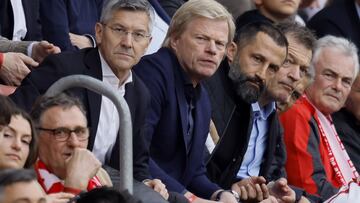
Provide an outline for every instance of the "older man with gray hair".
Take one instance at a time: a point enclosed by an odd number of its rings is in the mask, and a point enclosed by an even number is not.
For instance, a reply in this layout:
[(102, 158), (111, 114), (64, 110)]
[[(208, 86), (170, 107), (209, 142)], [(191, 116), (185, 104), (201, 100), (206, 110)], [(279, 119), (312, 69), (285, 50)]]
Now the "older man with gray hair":
[(306, 90), (304, 95), (295, 103), (293, 107), (281, 115), (281, 121), (284, 127), (285, 141), (287, 152), (287, 161), (286, 166), (289, 183), (305, 189), (309, 193), (318, 195), (325, 199), (327, 199), (338, 192), (339, 188), (349, 184), (352, 180), (357, 178), (358, 174), (340, 140), (335, 129), (332, 121), (331, 114), (342, 108), (351, 89), (351, 87), (359, 71), (359, 63), (356, 46), (351, 42), (343, 38), (331, 36), (325, 36), (317, 41), (312, 61), (312, 65), (315, 69), (315, 76), (314, 81)]

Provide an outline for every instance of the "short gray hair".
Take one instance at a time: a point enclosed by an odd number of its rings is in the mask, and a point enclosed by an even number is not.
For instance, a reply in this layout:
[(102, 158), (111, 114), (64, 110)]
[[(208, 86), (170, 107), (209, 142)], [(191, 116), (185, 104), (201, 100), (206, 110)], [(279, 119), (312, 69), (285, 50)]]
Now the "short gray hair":
[(312, 60), (311, 66), (313, 66), (318, 62), (319, 58), (320, 55), (324, 48), (328, 48), (335, 49), (338, 51), (340, 51), (343, 55), (348, 56), (352, 58), (355, 66), (354, 79), (355, 79), (359, 72), (359, 67), (358, 50), (355, 44), (345, 38), (328, 35), (326, 35), (316, 41)]
[(155, 13), (154, 9), (148, 1), (149, 0), (106, 0), (104, 3), (101, 15), (100, 20), (101, 23), (105, 23), (113, 17), (113, 13), (116, 11), (122, 10), (135, 11), (142, 11), (146, 13), (148, 15), (149, 19), (149, 25), (148, 29), (150, 34), (151, 34), (153, 26), (155, 19)]
[(221, 4), (214, 0), (190, 0), (184, 4), (177, 10), (172, 19), (169, 26), (168, 31), (163, 44), (164, 47), (170, 47), (170, 38), (180, 36), (185, 30), (188, 24), (194, 20), (200, 17), (219, 20), (226, 20), (228, 25), (228, 43), (232, 42), (234, 36), (235, 30), (235, 26), (232, 15), (225, 9)]

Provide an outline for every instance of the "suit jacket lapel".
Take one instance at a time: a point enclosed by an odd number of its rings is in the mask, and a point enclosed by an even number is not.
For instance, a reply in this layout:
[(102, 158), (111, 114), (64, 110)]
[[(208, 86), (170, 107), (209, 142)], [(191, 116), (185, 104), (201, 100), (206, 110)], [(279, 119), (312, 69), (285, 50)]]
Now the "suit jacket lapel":
[(180, 77), (180, 76), (177, 72), (176, 68), (180, 68), (179, 65), (180, 64), (174, 64), (174, 69), (175, 85), (177, 100), (179, 110), (180, 114), (181, 126), (184, 144), (185, 146), (186, 152), (188, 151), (188, 147), (186, 143), (187, 143), (185, 137), (187, 132), (188, 116), (188, 112), (187, 105), (183, 105), (187, 103), (185, 96), (184, 84)]
[[(92, 150), (94, 143), (96, 134), (99, 120), (101, 105), (101, 95), (92, 91), (87, 89), (86, 91), (88, 104), (88, 118), (89, 126), (91, 127), (91, 131), (89, 141), (88, 148)], [(97, 79), (102, 80), (102, 71), (100, 57), (98, 51), (98, 49), (91, 49), (86, 55), (84, 58), (84, 62), (86, 66), (86, 68), (84, 74), (93, 77)]]

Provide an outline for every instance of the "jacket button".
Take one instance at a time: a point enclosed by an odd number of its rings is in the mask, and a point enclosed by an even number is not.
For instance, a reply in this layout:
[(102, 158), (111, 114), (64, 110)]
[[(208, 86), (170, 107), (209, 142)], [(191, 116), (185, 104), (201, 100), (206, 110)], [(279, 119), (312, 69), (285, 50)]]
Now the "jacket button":
[(235, 162), (236, 160), (236, 158), (233, 158), (232, 161)]

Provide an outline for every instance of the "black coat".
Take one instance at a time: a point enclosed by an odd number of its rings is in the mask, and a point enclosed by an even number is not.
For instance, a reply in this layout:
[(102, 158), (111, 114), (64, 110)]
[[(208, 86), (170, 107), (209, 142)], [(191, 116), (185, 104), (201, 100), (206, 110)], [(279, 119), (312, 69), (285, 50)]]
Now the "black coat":
[[(220, 137), (219, 141), (211, 155), (207, 163), (207, 170), (209, 178), (225, 189), (229, 189), (233, 183), (238, 181), (236, 175), (240, 168), (247, 148), (253, 123), (253, 117), (251, 109), (251, 105), (236, 98), (235, 94), (232, 88), (232, 84), (227, 75), (229, 68), (227, 61), (225, 59), (217, 71), (206, 83), (210, 98), (212, 107), (212, 118)], [(260, 176), (264, 176), (268, 181), (275, 180), (286, 175), (284, 166), (286, 159), (285, 147), (283, 141), (283, 130), (279, 121), (276, 113), (272, 113), (268, 119), (270, 128), (267, 134), (267, 144), (260, 170)]]
[(307, 26), (311, 29), (315, 30), (318, 37), (322, 37), (326, 35), (332, 35), (344, 37), (350, 40), (356, 44), (359, 49), (360, 45), (360, 20), (356, 10), (355, 4), (355, 0), (340, 0), (342, 1), (337, 1), (320, 11), (308, 22)]
[[(16, 104), (30, 112), (32, 105), (37, 97), (45, 93), (48, 88), (56, 81), (61, 78), (70, 75), (78, 74), (87, 75), (102, 80), (102, 72), (99, 54), (97, 48), (90, 48), (75, 52), (67, 52), (47, 57), (40, 66), (32, 71), (22, 82), (21, 86), (10, 96)], [(133, 131), (133, 150), (134, 178), (140, 181), (150, 177), (148, 167), (148, 161), (149, 157), (148, 150), (145, 146), (145, 142), (142, 134), (145, 121), (146, 112), (150, 103), (150, 95), (146, 87), (140, 79), (133, 73), (133, 82), (126, 85), (124, 97), (129, 106), (132, 117)], [(81, 99), (86, 109), (88, 122), (91, 129), (88, 148), (91, 150), (93, 148), (99, 120), (101, 103), (101, 95), (91, 91), (80, 88), (74, 88), (69, 91)], [(110, 163), (105, 163), (116, 169), (119, 169), (119, 140), (118, 138), (111, 156)]]

